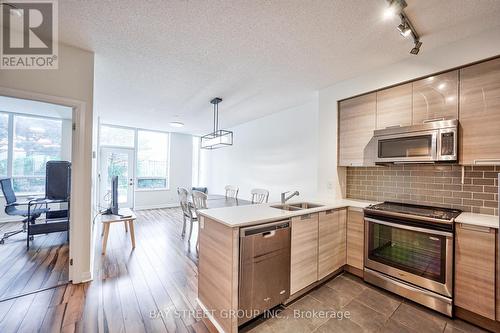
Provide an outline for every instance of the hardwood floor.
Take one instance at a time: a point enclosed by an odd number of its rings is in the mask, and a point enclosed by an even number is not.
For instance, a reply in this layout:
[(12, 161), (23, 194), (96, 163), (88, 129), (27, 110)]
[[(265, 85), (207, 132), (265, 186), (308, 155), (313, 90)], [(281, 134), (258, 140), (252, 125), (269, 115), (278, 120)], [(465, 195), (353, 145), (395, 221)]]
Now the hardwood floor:
[[(41, 289), (51, 287), (67, 282), (68, 276), (68, 262), (69, 250), (67, 242), (67, 234), (64, 232), (36, 236), (28, 252), (26, 249), (26, 233), (17, 234), (5, 240), (5, 244), (0, 244), (0, 301), (13, 297), (35, 291)], [(22, 223), (12, 222), (0, 224), (0, 236), (6, 232), (21, 229)]]
[[(207, 328), (193, 313), (200, 310), (196, 302), (197, 292), (197, 274), (195, 242), (196, 227), (193, 231), (193, 240), (191, 245), (180, 237), (182, 226), (180, 209), (165, 209), (161, 210), (138, 211), (135, 225), (136, 247), (132, 252), (129, 235), (125, 231), (123, 224), (116, 223), (111, 225), (106, 255), (101, 255), (101, 238), (96, 240), (94, 280), (89, 283), (77, 285), (69, 285), (0, 303), (0, 332), (193, 332), (207, 332)], [(96, 222), (96, 228), (101, 228), (100, 224)]]

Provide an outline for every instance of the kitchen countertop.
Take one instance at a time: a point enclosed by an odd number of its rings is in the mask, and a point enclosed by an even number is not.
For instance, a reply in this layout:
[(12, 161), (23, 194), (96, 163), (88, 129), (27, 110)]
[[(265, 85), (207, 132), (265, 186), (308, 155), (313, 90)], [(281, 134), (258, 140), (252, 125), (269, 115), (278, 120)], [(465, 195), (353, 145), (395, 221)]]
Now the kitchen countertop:
[(499, 227), (499, 216), (480, 214), (464, 212), (459, 215), (454, 222), (461, 223), (479, 226), (488, 227), (498, 229)]
[(304, 202), (308, 202), (316, 204), (321, 204), (322, 206), (318, 207), (293, 211), (287, 211), (271, 207), (280, 203), (275, 203), (257, 204), (244, 206), (208, 209), (199, 211), (199, 214), (214, 220), (230, 227), (241, 227), (276, 221), (302, 215), (333, 209), (343, 208), (347, 207), (364, 208), (371, 204), (376, 203), (367, 201), (348, 199), (341, 199), (326, 202), (319, 200), (294, 200), (286, 203), (289, 204)]

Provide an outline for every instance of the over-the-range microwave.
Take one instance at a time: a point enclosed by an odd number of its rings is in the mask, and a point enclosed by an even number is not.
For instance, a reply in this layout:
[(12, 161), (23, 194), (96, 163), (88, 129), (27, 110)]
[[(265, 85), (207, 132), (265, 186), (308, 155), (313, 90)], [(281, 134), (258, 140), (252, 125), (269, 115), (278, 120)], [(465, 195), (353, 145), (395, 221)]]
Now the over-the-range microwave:
[(405, 126), (389, 127), (385, 129), (374, 131), (374, 137), (377, 148), (375, 162), (379, 164), (392, 163), (424, 163), (447, 162), (453, 162), (457, 161), (458, 155), (457, 151), (458, 133), (458, 120), (439, 120), (411, 126)]

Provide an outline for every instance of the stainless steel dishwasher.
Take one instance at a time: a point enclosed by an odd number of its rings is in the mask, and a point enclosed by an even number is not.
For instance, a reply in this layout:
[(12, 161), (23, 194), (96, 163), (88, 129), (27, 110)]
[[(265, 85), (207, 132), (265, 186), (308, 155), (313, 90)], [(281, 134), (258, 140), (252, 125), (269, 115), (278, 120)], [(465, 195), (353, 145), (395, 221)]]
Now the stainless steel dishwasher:
[(290, 296), (290, 219), (267, 224), (248, 227), (240, 229), (240, 252), (239, 285), (239, 309), (241, 313), (238, 323), (240, 325), (270, 309), (284, 302)]

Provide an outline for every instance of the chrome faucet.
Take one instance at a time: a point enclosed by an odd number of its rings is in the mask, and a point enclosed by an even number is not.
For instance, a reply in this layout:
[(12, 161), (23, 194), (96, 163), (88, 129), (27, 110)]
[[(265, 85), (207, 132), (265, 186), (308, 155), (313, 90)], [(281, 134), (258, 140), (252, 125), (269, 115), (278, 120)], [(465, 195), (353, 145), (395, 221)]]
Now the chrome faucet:
[(296, 191), (291, 194), (288, 196), (285, 195), (291, 191), (287, 191), (282, 193), (281, 194), (281, 203), (284, 204), (290, 199), (295, 196), (297, 196), (299, 195), (299, 191)]

